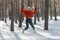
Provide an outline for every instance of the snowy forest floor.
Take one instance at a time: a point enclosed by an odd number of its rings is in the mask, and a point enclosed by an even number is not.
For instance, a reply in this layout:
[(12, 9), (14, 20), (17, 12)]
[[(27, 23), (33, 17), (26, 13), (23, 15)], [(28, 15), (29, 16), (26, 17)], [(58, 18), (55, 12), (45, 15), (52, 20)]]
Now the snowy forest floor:
[[(32, 28), (30, 26), (29, 29), (27, 31), (26, 30), (24, 34), (22, 34), (22, 29), (24, 29), (25, 28), (25, 21), (23, 22), (22, 28), (20, 28), (18, 27), (18, 24), (14, 23), (14, 29), (15, 31), (13, 31), (12, 32), (10, 31), (10, 20), (9, 19), (7, 19), (7, 23), (4, 22), (2, 21), (0, 21), (0, 40), (60, 40), (60, 17), (59, 16), (57, 21), (54, 20), (54, 18), (51, 20), (51, 19), (49, 19), (49, 30), (44, 30), (44, 20), (42, 21), (42, 20), (40, 20), (40, 22), (37, 21), (37, 24), (33, 26), (35, 26), (35, 28), (36, 30), (35, 31), (36, 31), (36, 33), (33, 32)], [(40, 19), (41, 19), (41, 18)]]

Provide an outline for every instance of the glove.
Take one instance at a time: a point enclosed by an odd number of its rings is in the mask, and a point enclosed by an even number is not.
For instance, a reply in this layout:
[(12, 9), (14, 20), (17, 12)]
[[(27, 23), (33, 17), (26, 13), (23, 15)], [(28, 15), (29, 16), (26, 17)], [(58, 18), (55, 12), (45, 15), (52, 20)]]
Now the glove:
[(35, 9), (36, 11), (36, 8)]

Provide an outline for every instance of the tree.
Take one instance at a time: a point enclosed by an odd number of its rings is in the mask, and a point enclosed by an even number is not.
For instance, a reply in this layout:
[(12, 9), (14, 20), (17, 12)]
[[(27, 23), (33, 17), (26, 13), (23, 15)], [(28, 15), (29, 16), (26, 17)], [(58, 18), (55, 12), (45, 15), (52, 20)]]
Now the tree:
[(4, 21), (4, 0), (2, 0), (2, 21)]
[(5, 22), (6, 24), (7, 12), (7, 2), (9, 1), (5, 0), (4, 3), (4, 16)]
[[(19, 27), (22, 27), (22, 23), (24, 19), (24, 16), (20, 11), (19, 16)], [(21, 0), (21, 8), (25, 6), (23, 4), (24, 0)]]
[(37, 8), (37, 15), (36, 13), (38, 21), (40, 21), (39, 17), (40, 18), (39, 8)]
[[(36, 11), (37, 9), (37, 0), (34, 0)], [(36, 24), (36, 13), (34, 16), (34, 24)]]
[(2, 2), (0, 0), (0, 21), (2, 17)]
[(11, 31), (14, 31), (14, 3), (13, 5), (14, 1), (11, 0), (11, 16), (10, 14), (11, 18)]
[(51, 0), (49, 0), (50, 2), (49, 1), (50, 5), (49, 3), (50, 7), (50, 17), (52, 20), (52, 9)]
[(56, 9), (56, 1), (54, 0), (54, 10), (55, 22), (57, 20), (57, 16)]
[(49, 7), (49, 0), (45, 0), (45, 12), (44, 16), (45, 18), (45, 22), (44, 27), (45, 25), (44, 30), (48, 30), (48, 19)]

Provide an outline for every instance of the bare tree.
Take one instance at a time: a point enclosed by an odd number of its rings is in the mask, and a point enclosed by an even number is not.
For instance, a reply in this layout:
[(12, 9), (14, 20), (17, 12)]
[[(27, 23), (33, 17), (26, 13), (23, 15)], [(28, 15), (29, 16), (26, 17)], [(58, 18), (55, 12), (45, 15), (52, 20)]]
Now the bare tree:
[(52, 15), (53, 17), (52, 12), (52, 4), (51, 0), (49, 0), (50, 5), (49, 3), (50, 6), (50, 17), (52, 20)]
[(14, 0), (11, 0), (11, 16), (10, 14), (11, 18), (11, 31), (14, 31)]
[(0, 21), (2, 17), (2, 4), (1, 0), (0, 1)]
[[(37, 0), (34, 0), (36, 11), (37, 9)], [(38, 14), (35, 14), (34, 17), (34, 24), (36, 24), (36, 15)]]
[(4, 21), (4, 0), (2, 0), (2, 21)]
[[(19, 27), (22, 27), (22, 23), (24, 19), (24, 15), (20, 12), (19, 17)], [(21, 0), (21, 7), (23, 7), (23, 4), (24, 0)]]
[(42, 20), (44, 20), (44, 15), (45, 11), (45, 7), (44, 3), (45, 5), (45, 0), (41, 0), (41, 5), (40, 3), (41, 7), (41, 12)]
[(44, 30), (48, 30), (48, 16), (49, 10), (48, 12), (49, 8), (49, 0), (45, 0), (45, 14), (44, 15), (45, 19), (45, 23), (44, 26), (45, 24)]
[(54, 10), (55, 22), (57, 20), (57, 16), (56, 9), (56, 4), (57, 4), (55, 0), (54, 1)]

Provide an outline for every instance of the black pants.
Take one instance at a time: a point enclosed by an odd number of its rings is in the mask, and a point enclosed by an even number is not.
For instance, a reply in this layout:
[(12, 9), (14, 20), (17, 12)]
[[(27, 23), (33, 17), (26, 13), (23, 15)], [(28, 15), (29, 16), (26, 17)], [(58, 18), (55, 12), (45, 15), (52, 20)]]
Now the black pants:
[(31, 18), (26, 18), (26, 28), (23, 30), (27, 30), (29, 27), (29, 23), (33, 29), (34, 31), (35, 29), (33, 25), (32, 20)]

